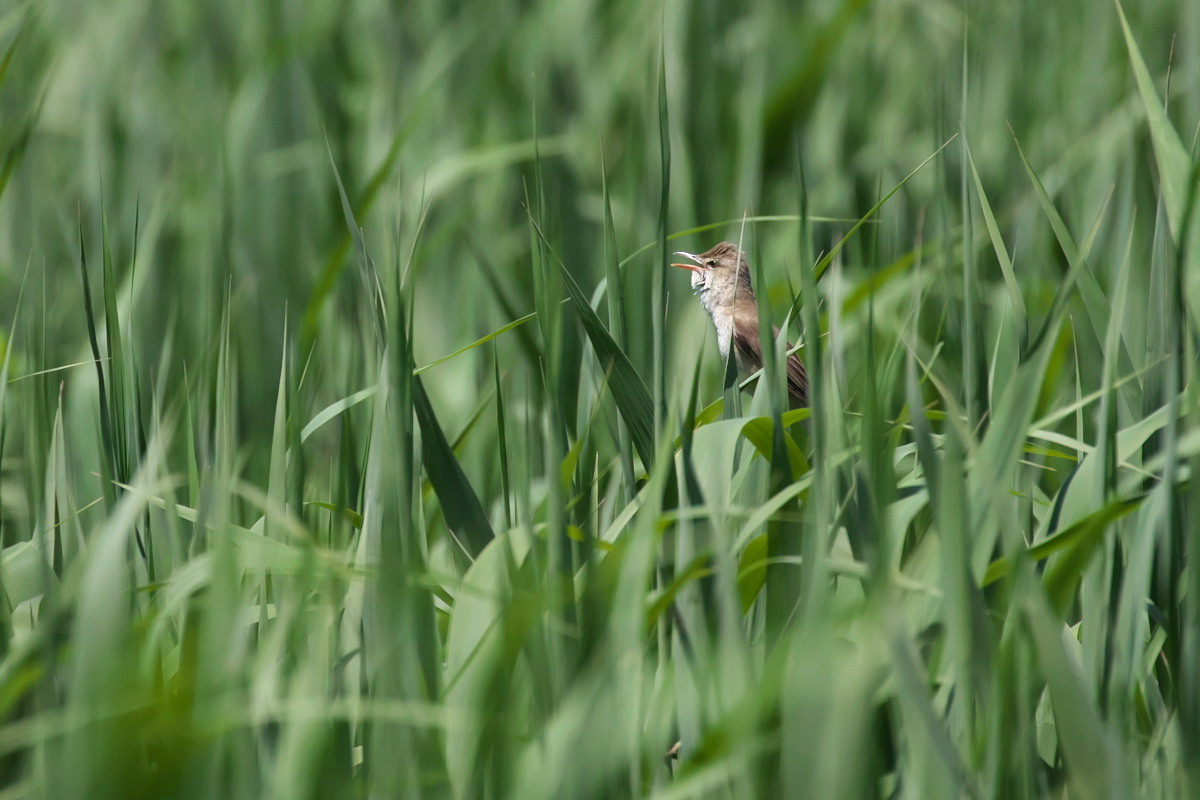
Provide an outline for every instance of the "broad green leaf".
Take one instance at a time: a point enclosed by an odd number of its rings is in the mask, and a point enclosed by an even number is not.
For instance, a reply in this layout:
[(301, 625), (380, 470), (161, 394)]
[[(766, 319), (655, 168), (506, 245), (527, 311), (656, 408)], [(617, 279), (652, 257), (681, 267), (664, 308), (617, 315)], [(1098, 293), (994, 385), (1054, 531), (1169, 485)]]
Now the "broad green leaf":
[(18, 605), (44, 593), (47, 579), (53, 585), (57, 585), (58, 581), (35, 542), (30, 539), (6, 547), (0, 554), (0, 569), (5, 597), (9, 612)]
[(762, 534), (750, 540), (742, 552), (739, 563), (737, 587), (741, 610), (746, 614), (766, 584), (768, 545), (768, 534)]
[(1078, 641), (1062, 623), (1052, 617), (1042, 598), (1027, 596), (1022, 605), (1035, 646), (1041, 671), (1048, 685), (1058, 737), (1068, 772), (1071, 796), (1086, 797), (1121, 797), (1130, 796), (1122, 771), (1122, 760), (1116, 751), (1109, 727), (1101, 717), (1081, 674), (1080, 662), (1082, 658)]
[(447, 759), (451, 780), (465, 787), (479, 750), (488, 710), (487, 703), (492, 675), (511, 655), (511, 643), (505, 641), (505, 614), (513, 612), (506, 600), (512, 593), (512, 568), (520, 568), (531, 548), (531, 540), (520, 528), (502, 534), (486, 546), (463, 576), (462, 585), (456, 594), (455, 611), (451, 620), (446, 641), (445, 672), (445, 704), (453, 713), (446, 734)]

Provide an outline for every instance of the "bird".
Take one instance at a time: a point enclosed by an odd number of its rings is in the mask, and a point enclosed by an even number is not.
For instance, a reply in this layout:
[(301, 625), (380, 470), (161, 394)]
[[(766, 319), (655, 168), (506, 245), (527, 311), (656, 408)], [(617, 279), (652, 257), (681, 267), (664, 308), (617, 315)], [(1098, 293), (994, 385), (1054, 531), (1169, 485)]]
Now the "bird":
[[(740, 378), (746, 378), (763, 367), (759, 327), (758, 308), (752, 286), (750, 271), (745, 252), (731, 242), (723, 241), (700, 255), (678, 250), (675, 254), (695, 263), (673, 263), (672, 266), (692, 271), (691, 285), (716, 328), (719, 349), (723, 359), (727, 359), (732, 346)], [(809, 407), (809, 381), (806, 368), (796, 352), (787, 357), (787, 385), (791, 408)], [(774, 336), (778, 338), (779, 328), (774, 326)]]

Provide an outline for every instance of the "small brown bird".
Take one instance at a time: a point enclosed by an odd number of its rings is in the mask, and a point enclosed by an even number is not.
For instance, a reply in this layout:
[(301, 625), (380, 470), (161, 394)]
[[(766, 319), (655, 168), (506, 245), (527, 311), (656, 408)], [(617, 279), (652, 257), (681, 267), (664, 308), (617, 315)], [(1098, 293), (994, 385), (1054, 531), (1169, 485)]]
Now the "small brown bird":
[[(680, 251), (675, 254), (690, 259), (694, 264), (675, 263), (671, 265), (692, 271), (691, 285), (711, 317), (717, 332), (719, 348), (723, 359), (727, 359), (732, 344), (739, 374), (743, 379), (761, 368), (763, 364), (760, 340), (757, 302), (752, 287), (749, 267), (744, 252), (730, 242), (722, 242), (700, 255)], [(787, 357), (787, 384), (792, 408), (809, 406), (809, 382), (807, 372), (798, 355), (793, 353)], [(780, 330), (776, 326), (773, 333), (778, 336)]]

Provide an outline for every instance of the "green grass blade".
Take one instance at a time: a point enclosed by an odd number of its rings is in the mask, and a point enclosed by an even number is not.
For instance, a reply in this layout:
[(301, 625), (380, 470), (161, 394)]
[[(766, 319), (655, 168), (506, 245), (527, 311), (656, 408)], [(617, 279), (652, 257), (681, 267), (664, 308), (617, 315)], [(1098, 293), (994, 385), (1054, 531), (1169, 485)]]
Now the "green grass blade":
[(608, 382), (615, 401), (628, 428), (635, 447), (644, 465), (652, 465), (654, 457), (654, 406), (649, 392), (628, 357), (615, 341), (588, 301), (586, 296), (566, 267), (549, 247), (536, 221), (531, 221), (536, 233), (558, 265), (564, 287), (573, 303), (602, 368), (610, 376)]
[(1193, 176), (1191, 161), (1183, 144), (1167, 116), (1165, 106), (1158, 94), (1119, 0), (1114, 0), (1135, 81), (1149, 125), (1150, 132), (1159, 169), (1158, 176), (1173, 234), (1178, 242), (1183, 234), (1184, 210), (1189, 190), (1188, 182)]
[[(268, 470), (267, 494), (272, 503), (281, 508), (287, 509), (287, 493), (286, 489), (288, 465), (287, 443), (288, 395), (288, 380), (286, 349), (282, 356), (278, 384)], [(266, 520), (265, 533), (275, 539), (275, 525), (269, 515)], [(285, 329), (285, 343), (287, 338)]]
[[(593, 307), (598, 303), (600, 291), (606, 286), (615, 287), (608, 295), (609, 329), (616, 344), (624, 351), (628, 351), (629, 341), (627, 330), (625, 300), (621, 277), (619, 251), (609, 192), (607, 170), (604, 160), (603, 146), (601, 145), (601, 183), (604, 205), (604, 222), (603, 233), (605, 247), (604, 251), (605, 279), (604, 286), (598, 287), (593, 297)], [(634, 494), (633, 444), (626, 422), (618, 415), (616, 421), (616, 439), (628, 497)]]
[(301, 442), (305, 441), (318, 429), (350, 408), (372, 397), (377, 392), (377, 387), (372, 386), (354, 393), (331, 404), (315, 415), (304, 427), (301, 432)]
[[(301, 325), (302, 342), (310, 343), (319, 330), (320, 316), (343, 270), (347, 254), (354, 239), (354, 232), (347, 232), (328, 256), (321, 276), (313, 291), (303, 315)], [(412, 113), (403, 127), (396, 131), (386, 154), (372, 174), (352, 211), (352, 216), (357, 219), (367, 215), (379, 192), (391, 175), (404, 143), (414, 130), (419, 115)], [(326, 144), (332, 160), (332, 150), (327, 140)], [(344, 190), (340, 189), (345, 203)]]
[(509, 462), (509, 452), (504, 397), (497, 349), (493, 347), (493, 366), (494, 388), (496, 400), (496, 413), (497, 439), (501, 482), (502, 498), (506, 530), (513, 528), (511, 485)]
[(666, 342), (664, 329), (666, 309), (666, 273), (670, 256), (667, 238), (669, 226), (669, 205), (671, 173), (670, 123), (669, 119), (666, 80), (666, 39), (660, 40), (658, 61), (657, 106), (660, 170), (660, 187), (658, 213), (659, 258), (653, 267), (650, 299), (653, 342), (652, 359), (652, 386), (655, 436), (660, 439), (664, 435), (667, 391), (666, 386)]
[(1020, 286), (1009, 254), (981, 180), (971, 150), (965, 147), (966, 152), (976, 190), (976, 195), (981, 207), (989, 237), (998, 261), (1020, 334), (1020, 345), (1023, 351), (1028, 342), (1029, 330), (1026, 308)]
[(101, 462), (103, 490), (110, 503), (116, 499), (113, 481), (117, 474), (116, 467), (116, 445), (112, 428), (112, 418), (109, 411), (107, 384), (104, 365), (105, 361), (101, 355), (94, 312), (91, 297), (81, 219), (78, 226), (79, 249), (79, 265), (83, 291), (84, 315), (95, 368), (97, 373), (99, 414), (104, 457)]
[(514, 320), (469, 344), (446, 355), (413, 370), (413, 375), (419, 375), (438, 365), (442, 364), (493, 340), (507, 332), (517, 328), (537, 316), (537, 311), (531, 313)]
[(126, 372), (126, 350), (121, 330), (116, 298), (117, 282), (113, 261), (112, 250), (106, 210), (101, 200), (102, 255), (103, 277), (102, 284), (106, 345), (109, 361), (108, 377), (111, 406), (114, 453), (113, 454), (117, 480), (127, 483), (132, 469), (132, 462), (129, 451), (128, 424), (132, 417)]
[(1032, 588), (1023, 603), (1025, 615), (1035, 643), (1039, 664), (1047, 682), (1053, 708), (1055, 723), (1067, 766), (1072, 793), (1090, 797), (1125, 796), (1121, 771), (1122, 760), (1114, 751), (1108, 729), (1100, 717), (1087, 692), (1085, 683), (1077, 665), (1079, 656), (1072, 657), (1071, 650), (1078, 651), (1078, 643), (1062, 623), (1053, 618), (1042, 599), (1032, 594)]
[[(1042, 340), (1056, 330), (1072, 290), (1077, 284), (1084, 302), (1091, 328), (1098, 341), (1103, 341), (1108, 317), (1109, 305), (1087, 262), (1089, 247), (1079, 248), (1037, 174), (1028, 160), (1014, 134), (1013, 138), (1020, 157), (1042, 208), (1070, 265), (1068, 271), (1057, 292), (1049, 313), (1030, 345), (1030, 350), (1038, 348)], [(1122, 339), (1117, 356), (1121, 374), (1130, 375), (1134, 373), (1133, 362)], [(1140, 407), (1141, 390), (1137, 380), (1126, 385), (1125, 393), (1133, 406)], [(1093, 241), (1100, 224), (1099, 216), (1084, 244)]]
[(837, 255), (859, 230), (865, 224), (902, 188), (929, 163), (939, 155), (957, 138), (958, 133), (947, 140), (936, 150), (910, 172), (861, 217), (841, 239), (815, 264), (814, 271), (816, 280), (820, 281)]
[(470, 558), (474, 559), (495, 536), (477, 495), (455, 456), (419, 378), (413, 377), (413, 406), (421, 431), (422, 459), (430, 481), (441, 502), (447, 523), (462, 548)]
[[(22, 159), (33, 137), (45, 95), (43, 91), (12, 137), (0, 160), (0, 197), (4, 196), (5, 190)], [(8, 75), (18, 49), (33, 26), (34, 12), (31, 5), (23, 15), (20, 26), (0, 59), (0, 88), (2, 88)]]

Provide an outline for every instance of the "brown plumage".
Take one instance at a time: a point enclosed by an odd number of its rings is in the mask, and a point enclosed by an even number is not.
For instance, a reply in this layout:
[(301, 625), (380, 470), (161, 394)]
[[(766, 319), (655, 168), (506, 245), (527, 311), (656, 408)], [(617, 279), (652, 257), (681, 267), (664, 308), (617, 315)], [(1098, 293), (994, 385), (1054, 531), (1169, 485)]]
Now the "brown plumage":
[[(760, 369), (763, 363), (758, 324), (758, 312), (745, 253), (730, 242), (722, 242), (700, 255), (683, 252), (675, 253), (691, 260), (694, 264), (672, 264), (692, 271), (691, 284), (711, 318), (717, 331), (719, 347), (723, 358), (727, 358), (732, 344), (739, 373), (743, 378)], [(787, 357), (787, 382), (792, 408), (809, 406), (809, 383), (806, 369), (797, 354), (793, 353)], [(780, 330), (775, 326), (774, 334), (777, 338)]]

